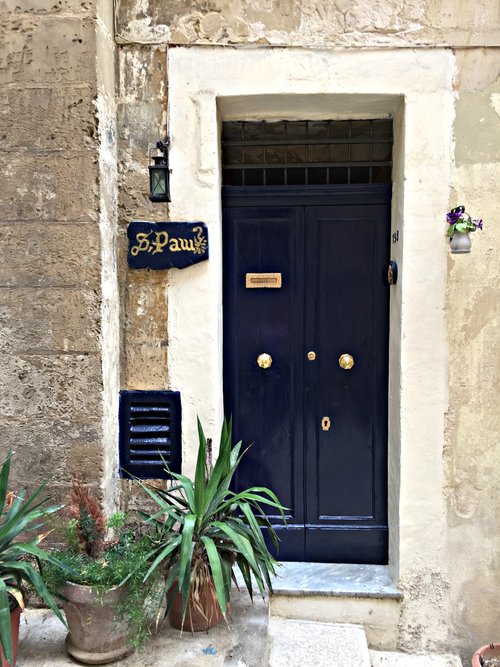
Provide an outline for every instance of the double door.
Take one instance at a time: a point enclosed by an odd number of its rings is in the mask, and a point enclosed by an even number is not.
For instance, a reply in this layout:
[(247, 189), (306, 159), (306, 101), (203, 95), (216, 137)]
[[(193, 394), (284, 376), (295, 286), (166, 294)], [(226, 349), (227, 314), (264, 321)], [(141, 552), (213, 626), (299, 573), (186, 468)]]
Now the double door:
[(279, 560), (327, 562), (387, 563), (387, 432), (389, 289), (387, 279), (390, 227), (390, 188), (386, 186), (352, 186), (345, 188), (301, 189), (225, 189), (223, 221), (224, 239), (224, 389), (225, 413), (233, 417), (234, 437), (250, 445), (235, 479), (238, 489), (254, 485), (271, 487), (287, 508), (287, 528), (278, 517), (270, 517), (280, 536)]

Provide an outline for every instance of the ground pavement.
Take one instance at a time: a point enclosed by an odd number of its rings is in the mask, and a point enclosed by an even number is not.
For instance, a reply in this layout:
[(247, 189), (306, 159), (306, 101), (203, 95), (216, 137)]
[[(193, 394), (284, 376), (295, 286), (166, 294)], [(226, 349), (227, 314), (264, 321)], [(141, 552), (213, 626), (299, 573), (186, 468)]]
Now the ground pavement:
[[(325, 623), (269, 617), (267, 603), (257, 597), (252, 605), (246, 592), (232, 591), (233, 612), (228, 626), (223, 623), (206, 633), (180, 633), (166, 624), (160, 630), (147, 644), (144, 652), (131, 655), (116, 663), (120, 667), (462, 667), (460, 660), (453, 656), (409, 655), (368, 650), (365, 633), (361, 626)], [(21, 621), (19, 654), (17, 667), (60, 667), (76, 664), (65, 652), (64, 643), (67, 630), (49, 610), (34, 609), (27, 611)]]

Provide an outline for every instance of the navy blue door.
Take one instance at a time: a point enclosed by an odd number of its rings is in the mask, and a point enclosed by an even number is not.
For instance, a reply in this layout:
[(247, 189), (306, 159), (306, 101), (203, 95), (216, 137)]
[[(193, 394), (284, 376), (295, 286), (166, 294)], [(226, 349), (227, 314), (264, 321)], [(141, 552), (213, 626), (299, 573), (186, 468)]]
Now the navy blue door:
[[(281, 541), (278, 559), (329, 562), (387, 563), (387, 401), (389, 289), (386, 274), (389, 259), (390, 187), (381, 185), (294, 189), (284, 188), (224, 188), (224, 393), (226, 414), (233, 414), (235, 437), (251, 445), (235, 481), (239, 488), (257, 484), (272, 488), (288, 508), (289, 527), (283, 530), (275, 517)], [(267, 353), (272, 365), (260, 367), (258, 357)], [(268, 282), (281, 287), (261, 287)]]

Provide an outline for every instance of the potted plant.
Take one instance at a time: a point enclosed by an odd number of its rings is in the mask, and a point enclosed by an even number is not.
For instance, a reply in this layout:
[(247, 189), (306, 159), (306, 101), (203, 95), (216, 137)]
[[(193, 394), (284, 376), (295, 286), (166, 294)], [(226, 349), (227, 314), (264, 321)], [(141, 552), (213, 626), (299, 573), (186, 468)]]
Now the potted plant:
[(46, 486), (46, 482), (39, 486), (33, 494), (27, 497), (27, 491), (23, 490), (16, 494), (8, 490), (11, 458), (10, 449), (0, 471), (0, 650), (2, 666), (15, 665), (16, 661), (20, 615), (25, 605), (25, 588), (32, 588), (65, 625), (64, 620), (41, 575), (40, 568), (40, 561), (48, 561), (57, 569), (66, 567), (38, 546), (50, 531), (36, 535), (45, 525), (46, 518), (61, 509), (62, 505), (47, 506), (48, 498), (42, 498), (41, 494)]
[(452, 254), (460, 254), (470, 252), (471, 244), (469, 233), (483, 228), (483, 223), (482, 219), (474, 219), (465, 211), (465, 207), (462, 205), (452, 209), (447, 214), (447, 221), (449, 225), (447, 234), (450, 238), (450, 245)]
[(473, 654), (471, 662), (472, 667), (500, 667), (500, 643), (491, 643), (480, 648)]
[(208, 629), (225, 617), (228, 609), (234, 566), (238, 565), (251, 598), (253, 576), (260, 592), (264, 597), (266, 589), (272, 591), (271, 575), (275, 575), (276, 561), (269, 551), (261, 530), (263, 526), (277, 549), (277, 537), (262, 507), (278, 510), (285, 522), (284, 509), (275, 494), (267, 488), (253, 487), (237, 492), (231, 490), (231, 482), (243, 455), (241, 441), (233, 447), (231, 422), (223, 421), (218, 458), (212, 467), (212, 442), (206, 439), (201, 424), (198, 419), (199, 446), (194, 480), (166, 469), (174, 480), (170, 488), (161, 488), (138, 481), (158, 507), (154, 514), (140, 513), (154, 529), (152, 540), (152, 562), (144, 580), (160, 569), (166, 580), (167, 603), (165, 613), (174, 627), (194, 631)]
[(89, 664), (103, 664), (117, 660), (143, 644), (149, 633), (144, 602), (148, 591), (142, 582), (148, 567), (147, 560), (151, 544), (137, 529), (127, 526), (125, 513), (115, 513), (106, 521), (97, 499), (79, 476), (73, 480), (66, 527), (67, 547), (56, 552), (55, 556), (74, 571), (70, 578), (53, 567), (46, 575), (50, 588), (61, 598), (69, 629), (66, 641), (66, 648), (69, 654), (79, 661)]

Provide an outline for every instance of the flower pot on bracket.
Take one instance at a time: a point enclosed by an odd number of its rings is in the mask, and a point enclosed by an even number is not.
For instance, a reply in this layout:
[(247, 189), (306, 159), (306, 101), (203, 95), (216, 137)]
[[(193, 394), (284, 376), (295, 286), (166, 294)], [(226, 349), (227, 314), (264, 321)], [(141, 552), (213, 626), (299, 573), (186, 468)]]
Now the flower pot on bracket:
[(16, 663), (19, 633), (20, 617), (22, 610), (18, 604), (14, 609), (11, 609), (10, 613), (11, 633), (13, 657), (13, 662), (9, 663), (5, 658), (3, 651), (0, 647), (1, 667), (15, 667)]
[(132, 649), (127, 642), (128, 636), (128, 625), (121, 617), (117, 608), (126, 596), (126, 588), (122, 586), (112, 588), (107, 591), (97, 591), (91, 587), (68, 582), (62, 591), (62, 595), (66, 598), (63, 605), (69, 630), (66, 640), (66, 650), (75, 659), (86, 664), (103, 664), (115, 661), (129, 653)]
[(470, 233), (454, 232), (450, 242), (451, 254), (459, 254), (470, 253), (471, 247), (471, 240), (469, 234)]

